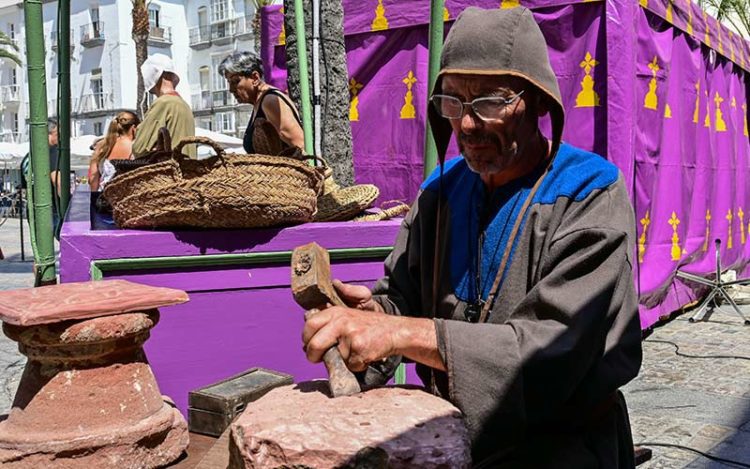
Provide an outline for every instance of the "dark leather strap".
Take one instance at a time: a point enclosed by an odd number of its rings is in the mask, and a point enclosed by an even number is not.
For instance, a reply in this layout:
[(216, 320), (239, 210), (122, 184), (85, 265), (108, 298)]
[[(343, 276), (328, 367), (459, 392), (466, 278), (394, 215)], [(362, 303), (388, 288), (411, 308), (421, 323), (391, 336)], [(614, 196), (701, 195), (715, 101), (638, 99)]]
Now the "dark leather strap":
[(484, 304), (479, 320), (480, 324), (486, 322), (498, 291), (509, 258), (522, 223), (526, 216), (527, 211), (538, 189), (548, 173), (554, 159), (554, 155), (549, 161), (543, 173), (537, 180), (526, 198), (512, 229), (491, 289), (486, 302)]

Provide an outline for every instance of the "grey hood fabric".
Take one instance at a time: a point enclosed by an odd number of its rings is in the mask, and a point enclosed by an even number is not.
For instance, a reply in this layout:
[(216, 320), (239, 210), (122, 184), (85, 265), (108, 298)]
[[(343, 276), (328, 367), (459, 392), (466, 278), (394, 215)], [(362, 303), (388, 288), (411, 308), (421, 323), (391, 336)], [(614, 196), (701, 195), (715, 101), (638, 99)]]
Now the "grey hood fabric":
[[(560, 146), (564, 121), (564, 111), (557, 79), (551, 67), (547, 51), (547, 44), (530, 10), (522, 7), (486, 10), (470, 6), (460, 14), (451, 28), (445, 41), (441, 57), (440, 70), (434, 89), (440, 91), (442, 78), (446, 74), (504, 75), (522, 77), (548, 96), (547, 104), (552, 122), (552, 156)], [(433, 106), (429, 106), (428, 116), (441, 163), (443, 163), (452, 131), (448, 120), (440, 116)]]

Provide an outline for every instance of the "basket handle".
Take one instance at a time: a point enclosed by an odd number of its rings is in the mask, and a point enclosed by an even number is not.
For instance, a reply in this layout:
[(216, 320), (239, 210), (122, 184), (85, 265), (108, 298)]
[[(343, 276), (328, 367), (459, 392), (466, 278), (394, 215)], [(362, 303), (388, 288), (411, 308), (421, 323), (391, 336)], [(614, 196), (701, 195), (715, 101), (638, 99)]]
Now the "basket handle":
[(184, 146), (188, 144), (198, 144), (210, 146), (216, 153), (219, 158), (223, 161), (225, 161), (225, 153), (224, 149), (221, 145), (207, 137), (194, 136), (183, 138), (175, 147), (173, 151), (175, 156), (183, 155), (181, 151)]
[(171, 142), (171, 137), (169, 131), (166, 127), (161, 127), (158, 131), (157, 142), (155, 146), (155, 151), (170, 151), (172, 147)]

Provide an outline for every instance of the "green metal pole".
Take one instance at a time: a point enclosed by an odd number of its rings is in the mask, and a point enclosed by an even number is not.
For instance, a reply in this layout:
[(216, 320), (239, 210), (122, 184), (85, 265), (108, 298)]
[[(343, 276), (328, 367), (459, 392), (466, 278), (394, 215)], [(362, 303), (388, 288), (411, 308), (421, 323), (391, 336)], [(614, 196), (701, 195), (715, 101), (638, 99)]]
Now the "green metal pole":
[(59, 150), (60, 192), (60, 219), (59, 224), (56, 228), (58, 234), (68, 208), (70, 199), (70, 141), (71, 131), (70, 114), (71, 110), (70, 87), (70, 0), (60, 0), (58, 6), (58, 92), (57, 96), (58, 102), (57, 117), (58, 115)]
[(28, 83), (30, 115), (30, 145), (33, 199), (33, 223), (32, 230), (36, 233), (34, 254), (37, 273), (37, 284), (56, 283), (56, 278), (52, 218), (52, 186), (50, 178), (49, 153), (47, 125), (47, 103), (42, 0), (24, 0), (24, 11), (26, 36)]
[(304, 8), (302, 0), (295, 0), (294, 5), (296, 42), (297, 54), (299, 63), (300, 81), (300, 96), (302, 112), (305, 152), (310, 155), (314, 154), (310, 90), (307, 55), (306, 48), (306, 40), (304, 16)]
[[(444, 0), (431, 0), (430, 9), (429, 44), (428, 45), (429, 52), (428, 65), (428, 101), (427, 105), (430, 106), (429, 97), (432, 94), (434, 85), (439, 71), (444, 33), (444, 20), (443, 16), (444, 8)], [(426, 120), (424, 163), (423, 175), (426, 179), (435, 168), (437, 163), (437, 154), (436, 145), (430, 127), (429, 121)]]

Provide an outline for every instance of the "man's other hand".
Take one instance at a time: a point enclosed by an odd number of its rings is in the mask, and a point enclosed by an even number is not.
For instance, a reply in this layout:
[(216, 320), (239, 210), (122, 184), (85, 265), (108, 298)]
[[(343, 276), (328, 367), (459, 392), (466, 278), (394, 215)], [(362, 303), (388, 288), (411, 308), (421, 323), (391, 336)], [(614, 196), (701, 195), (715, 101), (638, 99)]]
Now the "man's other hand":
[(384, 312), (380, 304), (373, 300), (372, 293), (369, 288), (359, 285), (346, 284), (335, 278), (332, 283), (340, 297), (349, 307), (367, 311), (371, 311)]
[(393, 331), (398, 331), (398, 326), (393, 323), (402, 318), (387, 315), (382, 313), (364, 312), (358, 309), (335, 306), (320, 311), (312, 310), (305, 315), (305, 325), (302, 336), (305, 352), (309, 361), (316, 363), (321, 361), (324, 354), (331, 346), (337, 346), (348, 368), (353, 371), (362, 371), (366, 369), (368, 364), (377, 361), (395, 354)]

